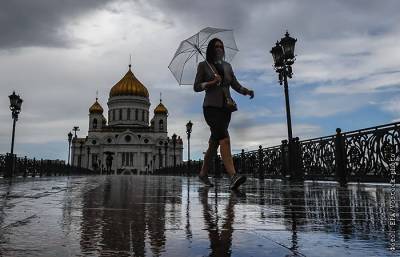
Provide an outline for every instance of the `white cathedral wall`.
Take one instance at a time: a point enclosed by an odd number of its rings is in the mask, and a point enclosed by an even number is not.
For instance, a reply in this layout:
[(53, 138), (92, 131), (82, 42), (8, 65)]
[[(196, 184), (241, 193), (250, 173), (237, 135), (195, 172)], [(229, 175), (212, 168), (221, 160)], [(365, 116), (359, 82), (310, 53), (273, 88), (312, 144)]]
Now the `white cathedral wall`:
[[(92, 137), (88, 137), (87, 144), (84, 144), (82, 148), (82, 153), (80, 150), (79, 144), (72, 145), (71, 154), (72, 162), (70, 163), (76, 167), (79, 167), (79, 156), (81, 156), (81, 167), (86, 168), (93, 169), (92, 160), (93, 154), (97, 154), (105, 171), (106, 167), (106, 156), (104, 152), (109, 151), (115, 153), (112, 166), (112, 170), (115, 172), (119, 169), (123, 168), (132, 169), (136, 169), (141, 173), (145, 173), (147, 167), (147, 171), (154, 170), (160, 168), (159, 164), (160, 160), (159, 151), (160, 146), (156, 143), (163, 139), (156, 135), (152, 135), (157, 139), (152, 139), (153, 144), (104, 144), (106, 139), (115, 135), (108, 133), (104, 135), (102, 140), (99, 136), (99, 132), (96, 132), (96, 137), (93, 135), (89, 135)], [(122, 166), (122, 152), (132, 152), (134, 156), (133, 166), (126, 167)], [(183, 162), (183, 147), (178, 145), (176, 149), (176, 160), (177, 166)], [(171, 144), (168, 149), (168, 154), (167, 165), (172, 167), (174, 158), (173, 148)], [(163, 146), (161, 149), (161, 155), (162, 163), (161, 167), (165, 167), (165, 151)], [(87, 148), (88, 144), (90, 148), (89, 166), (88, 167)], [(148, 167), (145, 163), (145, 153), (148, 153)], [(97, 145), (90, 145), (94, 137), (97, 142)], [(148, 134), (142, 137), (145, 138), (151, 138)], [(156, 159), (152, 159), (154, 155)]]
[[(123, 124), (133, 124), (148, 125), (149, 121), (149, 111), (150, 103), (148, 99), (144, 97), (134, 96), (114, 96), (109, 99), (108, 103), (109, 114), (108, 121), (110, 125)], [(135, 110), (138, 110), (138, 115), (137, 119), (134, 119), (134, 114)], [(142, 117), (143, 115), (143, 111), (145, 111), (145, 117), (144, 122)], [(118, 112), (122, 111), (122, 121)], [(130, 115), (128, 119), (128, 109), (130, 109)], [(116, 118), (113, 114), (115, 109)]]

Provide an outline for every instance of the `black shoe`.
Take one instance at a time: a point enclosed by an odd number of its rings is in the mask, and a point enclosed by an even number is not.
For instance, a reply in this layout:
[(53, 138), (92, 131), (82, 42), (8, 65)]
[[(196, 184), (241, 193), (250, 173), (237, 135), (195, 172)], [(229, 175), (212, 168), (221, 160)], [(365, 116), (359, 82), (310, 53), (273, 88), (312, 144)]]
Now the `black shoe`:
[(247, 180), (246, 176), (235, 174), (231, 179), (230, 188), (231, 190), (235, 190), (236, 189)]
[(210, 181), (207, 175), (203, 176), (198, 175), (200, 176), (199, 177), (200, 182), (201, 182), (205, 185), (211, 187), (215, 186), (210, 182)]

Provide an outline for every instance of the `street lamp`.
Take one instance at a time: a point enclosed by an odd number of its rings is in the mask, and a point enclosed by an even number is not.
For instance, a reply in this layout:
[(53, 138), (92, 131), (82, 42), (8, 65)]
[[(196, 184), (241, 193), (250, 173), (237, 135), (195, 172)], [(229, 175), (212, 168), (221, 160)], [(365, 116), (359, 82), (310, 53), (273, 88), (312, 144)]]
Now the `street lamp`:
[(158, 154), (159, 156), (159, 162), (158, 169), (161, 169), (162, 167), (162, 156), (161, 151), (162, 153), (162, 148), (160, 145)]
[(186, 130), (188, 141), (188, 172), (190, 172), (191, 168), (190, 151), (190, 137), (192, 130), (193, 123), (189, 120), (189, 121), (186, 125)]
[(12, 177), (14, 172), (14, 168), (15, 163), (14, 158), (14, 145), (15, 131), (16, 121), (18, 120), (18, 116), (21, 111), (21, 106), (23, 101), (20, 97), (20, 96), (15, 94), (15, 91), (13, 91), (13, 94), (9, 96), (10, 102), (10, 110), (12, 111), (13, 125), (12, 135), (11, 150), (11, 168), (9, 172), (9, 177)]
[(294, 52), (295, 44), (298, 39), (291, 38), (288, 32), (286, 32), (285, 37), (281, 39), (281, 41), (276, 43), (276, 45), (272, 48), (271, 53), (273, 57), (274, 61), (274, 66), (275, 70), (279, 75), (279, 81), (281, 86), (283, 81), (284, 87), (286, 107), (287, 118), (288, 136), (290, 142), (292, 139), (292, 132), (291, 121), (289, 99), (288, 86), (287, 77), (292, 78), (292, 69), (291, 65), (293, 64), (295, 59)]
[(87, 169), (89, 169), (89, 160), (90, 152), (90, 148), (91, 147), (87, 146)]
[(70, 131), (68, 134), (68, 141), (69, 145), (68, 150), (68, 167), (70, 164), (70, 153), (71, 147), (72, 137), (73, 135)]
[(293, 154), (293, 142), (291, 120), (289, 100), (288, 83), (287, 78), (292, 78), (292, 69), (291, 65), (294, 64), (295, 58), (294, 50), (297, 39), (291, 38), (287, 31), (285, 37), (281, 38), (280, 42), (277, 42), (275, 46), (271, 49), (270, 54), (271, 52), (274, 62), (274, 68), (278, 75), (280, 85), (284, 84), (285, 101), (286, 105), (287, 123), (288, 134), (289, 148), (289, 167), (293, 173), (294, 166), (293, 165), (295, 160)]
[(83, 147), (83, 143), (82, 141), (78, 143), (80, 143), (80, 153), (78, 161), (78, 164), (79, 168), (82, 168), (82, 153)]
[(173, 154), (174, 160), (173, 158), (174, 164), (174, 171), (176, 168), (176, 155), (175, 151), (176, 147), (176, 143), (177, 135), (174, 133), (172, 136), (173, 149), (174, 153), (173, 152), (174, 156)]
[(98, 159), (98, 167), (100, 171), (100, 175), (102, 175), (102, 170), (101, 159)]
[(74, 126), (73, 129), (75, 135), (74, 136), (76, 139), (77, 137), (77, 136), (76, 132), (79, 131), (80, 131), (79, 126)]
[(109, 151), (105, 151), (104, 154), (106, 154), (106, 171), (107, 175), (111, 173), (111, 170), (113, 158), (112, 155), (114, 155), (114, 153)]
[(168, 165), (167, 161), (168, 159), (167, 153), (169, 142), (170, 140), (168, 136), (167, 139), (165, 143), (164, 142), (165, 157), (165, 167), (169, 166)]

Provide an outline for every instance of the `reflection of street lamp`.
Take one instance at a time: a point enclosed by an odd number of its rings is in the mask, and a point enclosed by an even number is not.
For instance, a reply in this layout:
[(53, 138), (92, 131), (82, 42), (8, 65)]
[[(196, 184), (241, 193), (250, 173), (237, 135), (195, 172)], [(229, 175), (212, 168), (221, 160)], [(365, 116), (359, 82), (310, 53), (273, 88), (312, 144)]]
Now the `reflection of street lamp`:
[(68, 141), (69, 145), (68, 150), (68, 165), (70, 165), (70, 157), (71, 143), (73, 134), (70, 132), (68, 134)]
[(192, 130), (193, 123), (190, 120), (186, 125), (186, 130), (188, 141), (188, 172), (190, 172), (191, 168), (190, 151), (190, 138)]
[(9, 96), (10, 102), (10, 107), (9, 107), (12, 112), (13, 124), (12, 136), (11, 149), (11, 168), (9, 172), (9, 177), (12, 177), (14, 172), (14, 163), (15, 165), (14, 156), (14, 145), (15, 131), (16, 121), (18, 120), (18, 116), (21, 110), (21, 106), (23, 101), (20, 97), (20, 96), (15, 94), (15, 91), (13, 91), (13, 94)]
[(294, 172), (295, 167), (294, 165), (295, 161), (292, 133), (291, 118), (290, 111), (289, 98), (288, 85), (287, 78), (292, 78), (292, 69), (291, 65), (295, 62), (295, 56), (294, 52), (295, 46), (297, 39), (290, 37), (288, 32), (286, 32), (285, 37), (281, 39), (281, 41), (276, 43), (276, 45), (271, 49), (270, 53), (272, 54), (274, 61), (274, 67), (275, 71), (279, 74), (279, 79), (280, 85), (284, 84), (285, 101), (286, 105), (287, 123), (288, 132), (289, 150), (289, 171)]
[(177, 135), (175, 133), (172, 135), (173, 151), (174, 151), (173, 156), (174, 160), (173, 158), (174, 164), (174, 171), (176, 167), (176, 153), (175, 151), (176, 147), (176, 143)]
[(152, 168), (152, 173), (154, 173), (155, 165), (156, 155), (153, 155)]

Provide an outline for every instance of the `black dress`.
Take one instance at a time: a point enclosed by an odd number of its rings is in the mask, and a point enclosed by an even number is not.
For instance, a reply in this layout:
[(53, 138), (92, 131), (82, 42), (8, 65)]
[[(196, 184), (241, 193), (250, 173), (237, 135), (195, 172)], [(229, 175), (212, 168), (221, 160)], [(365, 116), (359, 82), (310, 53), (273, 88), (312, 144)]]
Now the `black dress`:
[[(220, 107), (204, 106), (203, 111), (204, 117), (206, 121), (210, 128), (211, 133), (210, 140), (214, 141), (218, 141), (223, 139), (229, 137), (228, 129), (231, 118), (231, 111), (224, 106), (221, 109)], [(219, 75), (220, 75), (223, 81), (224, 78), (224, 73), (223, 69), (222, 64), (217, 64), (216, 62), (215, 66)], [(225, 103), (225, 101), (222, 102)]]

